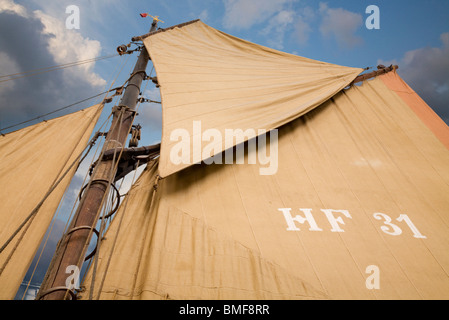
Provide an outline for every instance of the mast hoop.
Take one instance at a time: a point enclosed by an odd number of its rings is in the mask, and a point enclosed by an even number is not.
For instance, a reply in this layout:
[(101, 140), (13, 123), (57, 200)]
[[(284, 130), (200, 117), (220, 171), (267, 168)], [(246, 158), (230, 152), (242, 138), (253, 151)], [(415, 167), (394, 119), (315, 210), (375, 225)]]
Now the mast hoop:
[(70, 288), (61, 286), (62, 287), (55, 287), (48, 290), (41, 295), (40, 296), (38, 300), (42, 300), (43, 297), (49, 294), (59, 291), (65, 291), (69, 293), (72, 298), (72, 300), (77, 300), (76, 294)]
[[(120, 205), (120, 200), (121, 196), (119, 191), (112, 181), (110, 182), (106, 180), (100, 179), (98, 179), (91, 182), (91, 184), (92, 184), (96, 182), (105, 182), (111, 185), (114, 190), (116, 194), (117, 200), (115, 207), (109, 213), (103, 217), (104, 216), (100, 216), (99, 219), (106, 219), (110, 217), (116, 213), (117, 212)], [(79, 195), (79, 199), (81, 202), (83, 192), (89, 184), (86, 184), (81, 190)], [(96, 231), (95, 229), (92, 230)], [(71, 230), (74, 231), (74, 229)]]
[[(92, 230), (97, 236), (97, 240), (99, 237), (99, 233), (96, 229), (89, 226), (78, 226), (80, 227), (76, 227), (70, 230), (67, 234), (68, 235), (76, 231), (83, 229), (87, 229)], [(96, 245), (94, 249), (89, 255), (88, 254), (84, 260), (85, 261), (89, 260), (90, 259), (95, 255), (97, 248), (97, 246)], [(98, 243), (98, 240), (97, 241)]]

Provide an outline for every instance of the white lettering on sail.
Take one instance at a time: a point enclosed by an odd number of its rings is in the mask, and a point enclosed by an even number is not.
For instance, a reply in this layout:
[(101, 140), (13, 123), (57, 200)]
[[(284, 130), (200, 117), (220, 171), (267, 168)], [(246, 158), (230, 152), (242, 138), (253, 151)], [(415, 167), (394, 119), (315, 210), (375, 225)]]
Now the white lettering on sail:
[(393, 220), (387, 215), (382, 213), (374, 213), (373, 215), (375, 219), (380, 220), (383, 218), (385, 220), (384, 223), (387, 226), (381, 226), (381, 229), (384, 233), (395, 236), (402, 234), (402, 230), (396, 225), (390, 222)]
[(401, 214), (396, 220), (400, 222), (403, 221), (405, 221), (413, 233), (415, 238), (419, 238), (426, 239), (427, 237), (421, 234), (414, 224), (412, 222), (409, 217), (405, 214)]
[[(384, 224), (388, 225), (387, 226), (383, 226), (382, 225), (381, 230), (387, 234), (395, 236), (403, 234), (402, 233), (402, 229), (398, 226), (392, 223), (392, 219), (387, 215), (383, 213), (374, 213), (373, 215), (375, 219), (379, 220), (384, 219)], [(420, 232), (410, 219), (407, 214), (401, 214), (396, 220), (400, 222), (404, 221), (410, 229), (412, 231), (413, 235), (416, 238), (424, 239), (428, 238), (420, 233)]]
[(313, 217), (312, 213), (312, 209), (299, 209), (304, 213), (305, 217), (301, 217), (299, 214), (294, 217), (293, 218), (290, 212), (291, 208), (281, 208), (277, 210), (282, 211), (282, 214), (283, 213), (288, 226), (287, 230), (290, 231), (299, 231), (300, 229), (295, 225), (295, 221), (299, 223), (303, 224), (307, 221), (308, 222), (310, 227), (309, 230), (312, 231), (323, 231), (317, 225)]
[[(318, 225), (313, 215), (311, 208), (301, 208), (299, 209), (304, 215), (292, 215), (291, 208), (279, 208), (278, 211), (282, 212), (287, 226), (286, 231), (301, 231), (297, 224), (305, 224), (306, 221), (309, 225), (309, 231), (324, 231)], [(346, 224), (343, 218), (353, 219), (348, 210), (320, 209), (325, 215), (331, 227), (330, 232), (345, 232), (341, 226)], [(382, 220), (384, 225), (380, 226), (381, 231), (389, 235), (396, 236), (400, 235), (403, 233), (401, 228), (397, 225), (393, 223), (391, 217), (386, 214), (377, 212), (373, 214), (374, 218), (377, 220)], [(396, 220), (400, 222), (405, 222), (413, 234), (413, 237), (419, 239), (427, 239), (427, 237), (422, 234), (411, 220), (409, 216), (405, 214), (401, 214)], [(335, 215), (340, 214), (340, 217)]]
[(344, 230), (340, 228), (339, 224), (345, 225), (343, 224), (345, 224), (341, 216), (336, 218), (333, 213), (340, 213), (344, 215), (344, 216), (348, 218), (352, 218), (348, 211), (346, 210), (341, 210), (325, 209), (321, 209), (322, 212), (324, 212), (328, 220), (332, 227), (331, 232), (344, 232)]

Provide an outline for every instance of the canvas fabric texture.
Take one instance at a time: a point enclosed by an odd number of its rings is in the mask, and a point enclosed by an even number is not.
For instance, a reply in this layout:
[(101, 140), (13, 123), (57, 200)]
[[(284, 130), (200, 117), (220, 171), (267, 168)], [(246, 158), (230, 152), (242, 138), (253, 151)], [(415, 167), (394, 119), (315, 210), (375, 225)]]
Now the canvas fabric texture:
[[(84, 284), (87, 289), (81, 298), (88, 299), (91, 292), (94, 299), (440, 299), (449, 299), (449, 151), (404, 100), (378, 77), (342, 91), (317, 108), (279, 128), (279, 169), (275, 175), (259, 175), (259, 164), (194, 165), (159, 181), (157, 160), (150, 163), (130, 192), (114, 220), (102, 245), (95, 280), (91, 269)], [(371, 279), (373, 267), (379, 271), (379, 289)], [(293, 229), (287, 222), (282, 209), (289, 209), (293, 219)], [(325, 212), (334, 216), (334, 226)]]
[[(246, 141), (256, 136), (259, 129), (272, 130), (297, 118), (323, 103), (349, 84), (364, 69), (341, 66), (314, 60), (279, 51), (246, 41), (227, 34), (198, 21), (194, 23), (155, 34), (143, 39), (154, 65), (160, 89), (162, 102), (162, 138), (159, 170), (162, 177), (166, 177), (193, 164), (206, 159), (236, 145), (234, 139), (224, 133), (226, 129), (254, 130), (256, 134), (248, 134)], [(186, 130), (191, 140), (189, 152), (182, 153), (182, 163), (176, 164), (171, 159), (171, 153), (179, 138), (171, 136), (178, 130)], [(217, 130), (222, 137), (215, 139), (213, 151), (203, 154), (200, 143), (194, 143), (200, 136), (201, 132), (209, 129)], [(193, 121), (201, 121), (201, 130), (193, 130)]]
[[(61, 117), (36, 124), (0, 137), (0, 184), (2, 188), (0, 195), (0, 246), (4, 244), (24, 221), (41, 201), (53, 185), (63, 174), (81, 152), (85, 149), (95, 125), (101, 113), (103, 105), (96, 105), (89, 108)], [(18, 234), (0, 255), (0, 299), (13, 299), (26, 273), (52, 219), (61, 199), (77, 168), (76, 164), (43, 204), (37, 214)]]

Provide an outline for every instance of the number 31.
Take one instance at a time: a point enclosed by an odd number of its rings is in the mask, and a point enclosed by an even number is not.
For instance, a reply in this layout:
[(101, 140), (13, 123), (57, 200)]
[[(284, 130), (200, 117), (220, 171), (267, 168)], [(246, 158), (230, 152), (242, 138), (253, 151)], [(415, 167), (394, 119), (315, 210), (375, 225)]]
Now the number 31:
[[(402, 234), (402, 232), (401, 228), (391, 222), (392, 220), (388, 215), (381, 213), (374, 213), (373, 215), (376, 220), (382, 220), (383, 218), (385, 226), (381, 226), (381, 230), (387, 234), (396, 236)], [(405, 221), (405, 222), (413, 233), (415, 238), (419, 238), (426, 239), (427, 237), (421, 234), (419, 231), (406, 214), (401, 214), (396, 220), (400, 222)]]

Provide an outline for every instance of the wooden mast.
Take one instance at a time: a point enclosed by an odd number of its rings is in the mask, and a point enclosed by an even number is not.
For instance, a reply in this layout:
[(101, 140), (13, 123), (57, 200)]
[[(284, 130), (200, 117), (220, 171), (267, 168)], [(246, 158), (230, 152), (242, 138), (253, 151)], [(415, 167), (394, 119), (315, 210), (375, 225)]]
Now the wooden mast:
[[(92, 231), (98, 221), (98, 213), (102, 206), (111, 182), (114, 182), (117, 170), (116, 161), (102, 158), (97, 160), (97, 165), (85, 190), (74, 218), (71, 223), (70, 229), (61, 240), (56, 251), (36, 299), (49, 300), (55, 300), (74, 299), (73, 292), (67, 288), (66, 282), (71, 273), (66, 270), (74, 270), (69, 267), (76, 266), (80, 269), (84, 259), (87, 244), (92, 236)], [(145, 71), (149, 60), (149, 55), (144, 45), (129, 80), (119, 105), (113, 109), (113, 118), (110, 129), (107, 135), (103, 150), (118, 150), (123, 149), (131, 129), (141, 85), (146, 75)], [(158, 19), (154, 17), (150, 32), (156, 31)]]

